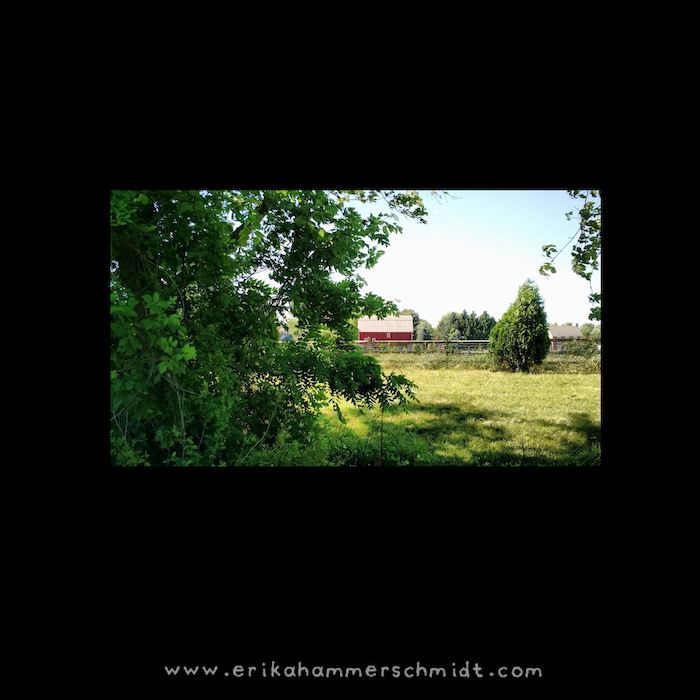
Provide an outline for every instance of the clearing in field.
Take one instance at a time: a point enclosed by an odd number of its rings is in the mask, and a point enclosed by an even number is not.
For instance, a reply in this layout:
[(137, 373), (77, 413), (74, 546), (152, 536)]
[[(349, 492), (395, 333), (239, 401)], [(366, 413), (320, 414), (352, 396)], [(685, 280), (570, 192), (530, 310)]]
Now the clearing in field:
[[(412, 405), (408, 414), (384, 412), (382, 464), (396, 466), (422, 465), (487, 466), (592, 466), (601, 464), (601, 374), (513, 373), (461, 368), (431, 369), (409, 366), (396, 369), (418, 384), (416, 394), (421, 403)], [(340, 425), (332, 409), (326, 409), (325, 416), (329, 427), (342, 446), (342, 463), (358, 466), (378, 464), (380, 448), (381, 411), (377, 409), (362, 412), (348, 403), (340, 406), (347, 420), (347, 425)]]

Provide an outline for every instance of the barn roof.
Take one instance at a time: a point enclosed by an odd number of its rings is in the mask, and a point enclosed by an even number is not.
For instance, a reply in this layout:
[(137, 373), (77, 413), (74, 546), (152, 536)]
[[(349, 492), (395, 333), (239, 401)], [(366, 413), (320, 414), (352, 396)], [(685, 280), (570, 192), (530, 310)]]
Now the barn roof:
[(575, 339), (583, 337), (581, 330), (578, 326), (569, 326), (549, 325), (549, 335), (550, 339), (558, 339), (556, 338), (565, 339), (573, 338)]
[(378, 320), (376, 316), (363, 316), (358, 319), (358, 332), (413, 332), (413, 316), (409, 314), (397, 316), (387, 317), (382, 320)]

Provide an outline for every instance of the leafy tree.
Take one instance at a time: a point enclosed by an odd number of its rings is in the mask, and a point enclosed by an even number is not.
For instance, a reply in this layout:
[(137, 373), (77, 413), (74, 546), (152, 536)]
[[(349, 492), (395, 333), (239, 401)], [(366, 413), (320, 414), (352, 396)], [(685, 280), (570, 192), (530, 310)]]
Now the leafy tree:
[(456, 330), (460, 330), (459, 327), (461, 323), (460, 315), (454, 312), (450, 312), (442, 316), (436, 328), (435, 337), (438, 340), (447, 340), (451, 334)]
[(498, 363), (512, 371), (528, 371), (533, 364), (541, 364), (549, 350), (548, 325), (543, 301), (533, 280), (528, 279), (520, 288), (516, 299), (491, 331), (488, 350)]
[[(337, 400), (342, 397), (362, 406), (404, 404), (414, 398), (411, 382), (400, 375), (384, 375), (375, 359), (364, 355), (352, 342), (357, 334), (349, 319), (366, 314), (384, 317), (397, 311), (397, 306), (371, 293), (363, 294), (359, 268), (374, 266), (389, 242), (389, 234), (399, 232), (398, 213), (425, 223), (425, 208), (417, 192), (366, 190), (131, 190), (110, 193), (111, 437), (112, 464), (126, 465), (157, 464), (184, 465), (240, 464), (254, 448), (272, 444), (280, 435), (307, 444), (318, 431), (318, 413), (324, 405)], [(298, 319), (298, 330), (308, 343), (278, 343), (280, 322), (291, 313)], [(389, 212), (361, 216), (352, 204), (356, 201), (386, 204)], [(264, 270), (277, 287), (258, 278)], [(334, 270), (343, 276), (337, 283), (329, 276)]]
[[(592, 272), (599, 268), (601, 252), (602, 210), (602, 191), (593, 189), (589, 190), (568, 190), (569, 195), (576, 200), (581, 199), (585, 200), (583, 206), (577, 212), (577, 217), (579, 221), (579, 229), (559, 252), (554, 244), (543, 245), (543, 250), (549, 261), (543, 264), (539, 270), (540, 274), (547, 276), (551, 273), (556, 273), (556, 269), (552, 264), (565, 248), (578, 236), (577, 240), (572, 249), (572, 269), (578, 275), (591, 282)], [(593, 306), (589, 315), (590, 320), (601, 321), (601, 310), (602, 294), (594, 293), (591, 285), (590, 290), (589, 301)], [(566, 214), (568, 221), (574, 216), (574, 210)], [(599, 200), (595, 199), (600, 196)]]
[(433, 337), (434, 331), (428, 322), (424, 320), (421, 320), (417, 327), (416, 336), (416, 340), (431, 340)]
[(581, 325), (581, 330), (582, 334), (585, 339), (594, 340), (600, 340), (602, 336), (602, 323), (600, 324), (585, 323)]

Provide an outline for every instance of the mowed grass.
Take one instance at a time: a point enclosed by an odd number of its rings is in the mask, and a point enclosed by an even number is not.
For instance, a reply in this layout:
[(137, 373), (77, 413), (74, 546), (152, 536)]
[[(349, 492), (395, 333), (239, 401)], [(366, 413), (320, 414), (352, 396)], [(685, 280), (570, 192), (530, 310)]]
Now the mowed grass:
[[(402, 367), (399, 359), (383, 361), (386, 373), (392, 369), (404, 374), (418, 385), (416, 393), (420, 403), (411, 405), (409, 413), (385, 412), (382, 463), (397, 466), (561, 466), (591, 466), (601, 464), (601, 374), (515, 373), (461, 368), (427, 369), (408, 364)], [(340, 407), (348, 421), (346, 425), (340, 424), (332, 408), (325, 409), (324, 417), (340, 448), (334, 458), (338, 464), (372, 465), (379, 462), (381, 410), (375, 409), (362, 413), (347, 402)]]

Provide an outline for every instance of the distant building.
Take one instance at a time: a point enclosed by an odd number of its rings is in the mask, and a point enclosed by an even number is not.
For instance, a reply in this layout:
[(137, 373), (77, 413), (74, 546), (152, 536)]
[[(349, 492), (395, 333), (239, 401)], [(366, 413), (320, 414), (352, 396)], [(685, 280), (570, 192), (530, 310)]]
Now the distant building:
[(579, 340), (583, 339), (583, 335), (578, 325), (572, 326), (549, 325), (549, 337), (551, 341), (551, 351), (562, 351), (562, 340)]
[(409, 314), (398, 316), (388, 317), (380, 321), (376, 316), (369, 317), (365, 316), (358, 319), (359, 340), (383, 341), (388, 340), (413, 340), (413, 316)]

